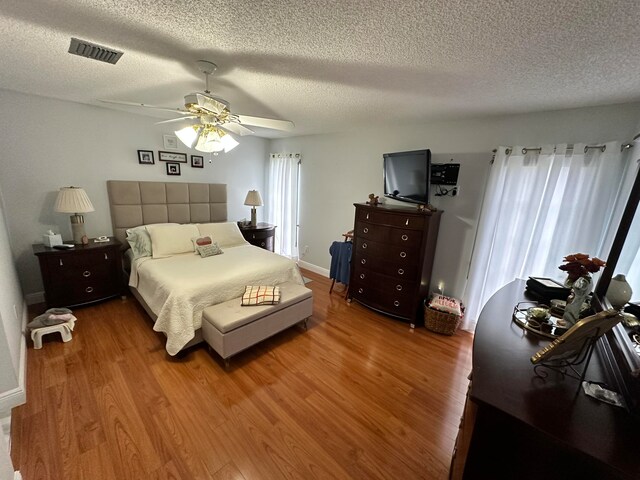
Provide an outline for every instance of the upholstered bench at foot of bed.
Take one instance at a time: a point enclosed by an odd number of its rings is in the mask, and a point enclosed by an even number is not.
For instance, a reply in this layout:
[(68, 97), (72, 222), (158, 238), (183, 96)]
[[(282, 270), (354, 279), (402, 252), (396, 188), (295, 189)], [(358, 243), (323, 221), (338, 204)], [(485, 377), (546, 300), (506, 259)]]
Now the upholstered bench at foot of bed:
[(241, 306), (242, 297), (205, 308), (203, 312), (202, 323), (202, 334), (205, 341), (225, 360), (227, 366), (230, 357), (295, 324), (304, 321), (306, 327), (306, 321), (312, 314), (313, 304), (312, 291), (304, 286), (292, 283), (284, 283), (279, 285), (280, 293), (280, 302), (274, 305), (252, 306)]

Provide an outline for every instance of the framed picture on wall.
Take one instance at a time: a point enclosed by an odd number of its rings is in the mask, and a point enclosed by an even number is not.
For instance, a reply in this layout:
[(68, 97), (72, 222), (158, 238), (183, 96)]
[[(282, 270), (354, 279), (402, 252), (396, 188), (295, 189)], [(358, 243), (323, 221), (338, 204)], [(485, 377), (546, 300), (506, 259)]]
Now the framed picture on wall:
[(176, 136), (170, 135), (163, 135), (163, 144), (165, 149), (176, 150), (178, 149), (178, 140)]
[(159, 157), (160, 161), (187, 163), (187, 154), (174, 152), (159, 151)]
[(167, 171), (167, 175), (181, 176), (180, 169), (180, 164), (178, 163), (167, 163), (166, 165)]
[(203, 156), (191, 155), (191, 166), (195, 168), (203, 168), (204, 166), (204, 160)]
[(138, 156), (139, 164), (154, 164), (154, 156), (153, 151), (143, 150), (138, 150)]

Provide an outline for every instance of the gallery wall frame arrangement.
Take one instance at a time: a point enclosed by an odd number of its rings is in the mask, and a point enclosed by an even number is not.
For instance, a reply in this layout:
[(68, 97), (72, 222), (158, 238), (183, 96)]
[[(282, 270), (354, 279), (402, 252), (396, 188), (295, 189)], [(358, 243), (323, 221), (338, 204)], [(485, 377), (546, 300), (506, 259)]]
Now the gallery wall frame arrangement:
[(181, 164), (177, 163), (168, 162), (166, 165), (167, 173), (167, 175), (175, 176), (179, 176), (181, 175), (180, 170), (180, 165)]
[(173, 150), (177, 150), (178, 148), (178, 139), (176, 136), (172, 135), (163, 135), (163, 145), (165, 149)]
[(150, 165), (155, 163), (154, 160), (154, 155), (153, 151), (149, 150), (137, 150), (139, 164), (148, 164)]
[(202, 156), (195, 155), (191, 155), (191, 167), (196, 168), (204, 168), (204, 157)]
[(159, 151), (159, 160), (162, 161), (172, 162), (187, 163), (187, 154), (183, 153), (171, 152), (163, 151)]

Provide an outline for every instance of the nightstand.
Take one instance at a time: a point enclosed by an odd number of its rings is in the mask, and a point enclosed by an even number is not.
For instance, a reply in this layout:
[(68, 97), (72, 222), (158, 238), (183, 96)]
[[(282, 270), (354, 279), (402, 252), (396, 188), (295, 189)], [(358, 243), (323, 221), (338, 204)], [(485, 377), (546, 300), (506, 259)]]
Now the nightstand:
[(47, 247), (42, 244), (33, 244), (33, 252), (38, 258), (45, 291), (46, 304), (48, 308), (57, 307), (74, 307), (122, 295), (123, 291), (121, 276), (121, 243), (112, 236), (108, 242), (96, 243), (91, 239), (88, 245), (76, 245), (73, 249), (61, 250)]
[(263, 248), (272, 252), (274, 251), (274, 239), (276, 226), (266, 223), (259, 223), (254, 227), (250, 226), (243, 226), (239, 221), (238, 225), (243, 236), (251, 244)]

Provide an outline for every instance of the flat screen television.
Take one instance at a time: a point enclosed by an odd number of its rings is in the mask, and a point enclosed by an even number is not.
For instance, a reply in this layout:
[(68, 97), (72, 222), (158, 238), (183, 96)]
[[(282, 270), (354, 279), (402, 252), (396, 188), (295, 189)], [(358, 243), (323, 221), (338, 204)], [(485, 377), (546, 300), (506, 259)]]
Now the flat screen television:
[(405, 202), (420, 204), (429, 204), (429, 196), (431, 153), (429, 149), (390, 153), (383, 154), (384, 190), (384, 196)]

